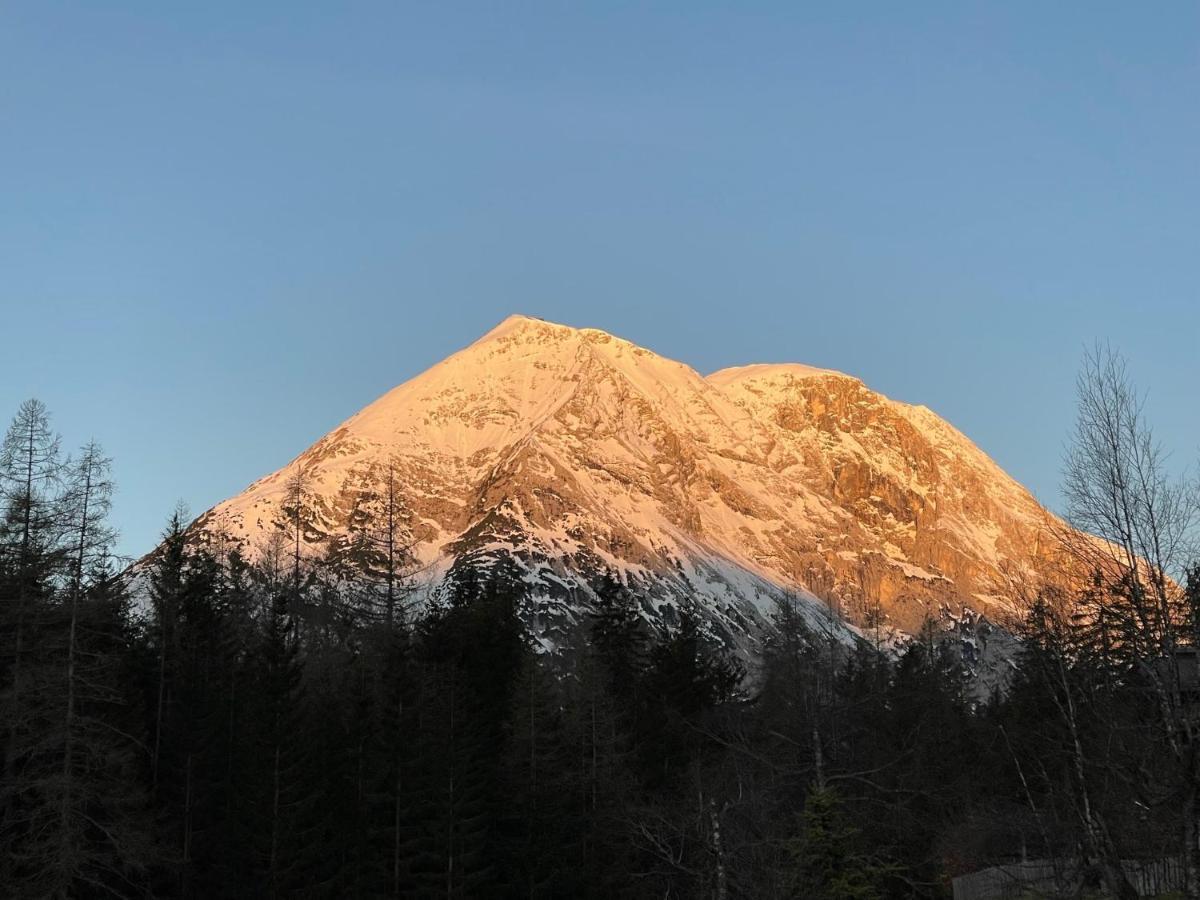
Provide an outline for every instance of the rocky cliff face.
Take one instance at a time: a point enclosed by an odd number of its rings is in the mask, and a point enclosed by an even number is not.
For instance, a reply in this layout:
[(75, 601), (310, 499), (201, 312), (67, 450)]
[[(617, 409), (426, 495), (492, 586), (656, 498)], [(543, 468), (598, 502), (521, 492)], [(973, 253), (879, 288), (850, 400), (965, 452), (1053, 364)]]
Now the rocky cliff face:
[(515, 558), (525, 575), (528, 621), (549, 648), (589, 605), (598, 575), (609, 571), (647, 597), (646, 616), (669, 618), (682, 601), (695, 600), (715, 634), (750, 653), (776, 597), (788, 590), (804, 599), (813, 622), (847, 637), (857, 628), (912, 633), (929, 617), (961, 630), (972, 647), (982, 616), (1001, 621), (1013, 612), (1014, 587), (1035, 567), (1053, 521), (1032, 497), (959, 432), (927, 409), (891, 401), (848, 375), (796, 365), (755, 365), (702, 376), (686, 366), (600, 331), (513, 316), (470, 346), (372, 403), (287, 465), (201, 516), (196, 534), (226, 533), (255, 554), (280, 524), (288, 479), (303, 471), (311, 510), (305, 537), (311, 553), (344, 532), (356, 498), (392, 471), (401, 486), (403, 530), (421, 564), (420, 582), (432, 591), (465, 566), (487, 566), (499, 556)]

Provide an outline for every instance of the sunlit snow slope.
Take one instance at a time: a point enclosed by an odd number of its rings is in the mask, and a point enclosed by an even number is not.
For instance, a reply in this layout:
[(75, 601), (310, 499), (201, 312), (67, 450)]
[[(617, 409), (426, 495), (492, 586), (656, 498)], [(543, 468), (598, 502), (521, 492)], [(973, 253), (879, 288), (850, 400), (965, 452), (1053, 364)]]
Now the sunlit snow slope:
[(403, 485), (404, 526), (422, 565), (421, 582), (431, 591), (462, 566), (486, 566), (500, 554), (518, 559), (528, 584), (527, 619), (548, 647), (587, 609), (598, 574), (609, 571), (647, 596), (647, 616), (667, 615), (687, 598), (696, 601), (714, 630), (742, 649), (755, 643), (775, 596), (791, 590), (807, 600), (814, 621), (827, 619), (829, 608), (853, 626), (913, 632), (929, 617), (946, 622), (1006, 617), (1015, 585), (1032, 567), (1053, 521), (1032, 497), (959, 432), (925, 408), (892, 401), (845, 374), (798, 365), (751, 365), (708, 375), (598, 330), (572, 328), (514, 315), (465, 349), (376, 400), (287, 465), (200, 517), (197, 534), (226, 533), (254, 554), (279, 526), (285, 483), (298, 468), (306, 473), (317, 515), (307, 536), (314, 556), (323, 541), (343, 531), (353, 495), (393, 466)]

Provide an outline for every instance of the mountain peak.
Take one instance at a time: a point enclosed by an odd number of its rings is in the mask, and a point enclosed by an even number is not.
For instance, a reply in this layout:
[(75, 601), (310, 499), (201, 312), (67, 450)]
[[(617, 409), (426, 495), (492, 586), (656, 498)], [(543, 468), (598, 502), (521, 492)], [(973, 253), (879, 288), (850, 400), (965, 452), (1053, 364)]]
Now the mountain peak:
[(461, 568), (506, 555), (518, 561), (544, 634), (581, 620), (597, 578), (609, 571), (648, 598), (647, 616), (671, 619), (667, 607), (698, 603), (715, 631), (745, 648), (768, 626), (773, 600), (788, 592), (805, 599), (815, 617), (829, 604), (857, 623), (882, 610), (892, 628), (912, 631), (948, 610), (1002, 611), (1013, 580), (1028, 572), (1048, 513), (963, 436), (931, 413), (892, 402), (843, 373), (798, 364), (754, 365), (725, 369), (708, 376), (598, 329), (574, 327), (513, 314), (474, 343), (377, 399), (283, 468), (202, 516), (200, 528), (227, 534), (253, 554), (278, 530), (287, 476), (300, 469), (309, 480), (315, 518), (306, 532), (314, 555), (345, 537), (357, 506), (389, 471), (402, 483), (404, 539), (419, 560), (425, 589), (436, 593)]
[(476, 343), (501, 338), (525, 331), (542, 332), (547, 331), (569, 331), (574, 330), (567, 326), (555, 323), (536, 317), (518, 313), (510, 315), (483, 335)]
[(519, 340), (524, 342), (549, 343), (576, 338), (582, 338), (594, 343), (618, 342), (630, 346), (634, 345), (603, 330), (591, 327), (575, 327), (524, 314), (512, 314), (482, 336), (472, 346), (482, 345), (497, 341), (506, 341)]

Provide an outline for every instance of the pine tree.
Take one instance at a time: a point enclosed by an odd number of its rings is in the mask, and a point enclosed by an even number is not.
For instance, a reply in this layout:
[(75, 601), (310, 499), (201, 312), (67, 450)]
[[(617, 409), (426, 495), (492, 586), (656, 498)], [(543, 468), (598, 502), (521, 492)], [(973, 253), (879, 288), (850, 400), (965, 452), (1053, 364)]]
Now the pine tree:
[(219, 621), (215, 654), (216, 669), (212, 695), (218, 709), (214, 710), (216, 739), (211, 748), (213, 779), (212, 825), (198, 845), (196, 895), (236, 897), (243, 886), (254, 881), (255, 862), (253, 852), (258, 823), (253, 803), (260, 759), (256, 730), (258, 709), (253, 658), (259, 642), (253, 611), (260, 609), (260, 596), (253, 579), (253, 569), (233, 545), (218, 562), (218, 595), (215, 605)]
[(678, 624), (651, 649), (647, 683), (653, 705), (648, 720), (647, 738), (640, 744), (639, 751), (651, 782), (660, 784), (682, 772), (698, 751), (700, 741), (694, 726), (704, 714), (732, 697), (744, 674), (740, 665), (700, 632), (700, 620), (692, 608), (686, 606), (678, 612)]
[[(635, 740), (640, 679), (644, 676), (644, 654), (639, 650), (634, 655), (638, 661), (632, 669), (627, 699), (619, 699), (613, 694), (614, 674), (619, 668), (601, 661), (596, 644), (590, 641), (572, 651), (572, 677), (561, 681), (567, 740), (573, 748), (570, 781), (576, 819), (586, 824), (577, 844), (576, 864), (585, 896), (614, 896), (625, 890), (632, 864), (626, 819), (635, 793)], [(627, 632), (641, 649), (643, 641), (641, 630)]]
[[(949, 832), (962, 815), (961, 805), (973, 791), (971, 780), (978, 774), (971, 764), (977, 754), (961, 659), (949, 641), (941, 639), (932, 622), (927, 622), (893, 667), (879, 719), (871, 719), (872, 705), (848, 709), (850, 721), (842, 736), (856, 751), (846, 761), (850, 770), (881, 772), (873, 780), (878, 792), (887, 798), (887, 814), (863, 826), (879, 853), (904, 863), (908, 877), (928, 884), (937, 881), (941, 874), (938, 837)], [(859, 737), (865, 729), (870, 736), (866, 741)], [(895, 767), (896, 760), (905, 760), (902, 768)]]
[(418, 775), (414, 789), (424, 796), (420, 845), (413, 866), (419, 892), (440, 889), (447, 896), (473, 895), (501, 890), (503, 837), (497, 825), (504, 806), (502, 761), (506, 739), (505, 723), (519, 674), (528, 653), (523, 626), (516, 612), (520, 589), (519, 576), (511, 564), (501, 559), (481, 579), (472, 565), (454, 573), (448, 600), (431, 604), (417, 625), (421, 665)]
[(805, 804), (801, 834), (790, 845), (793, 861), (793, 882), (791, 896), (805, 900), (873, 900), (881, 896), (879, 888), (879, 869), (861, 850), (858, 830), (847, 820), (837, 793), (831, 788), (814, 787), (809, 793)]
[(150, 565), (149, 592), (151, 607), (152, 652), (155, 658), (155, 671), (153, 677), (151, 769), (151, 788), (157, 795), (161, 773), (164, 739), (169, 739), (173, 681), (178, 658), (178, 621), (187, 579), (187, 512), (181, 503), (172, 511), (161, 537), (160, 545)]
[(509, 799), (501, 811), (508, 873), (502, 879), (513, 891), (529, 897), (581, 896), (587, 886), (576, 863), (586, 828), (586, 809), (582, 807), (576, 786), (575, 749), (554, 674), (532, 655), (527, 657), (514, 692), (508, 720), (507, 753), (505, 764), (505, 794)]
[[(806, 621), (795, 596), (787, 595), (778, 599), (772, 616), (773, 632), (766, 638), (761, 666), (761, 685), (757, 702), (757, 713), (769, 726), (772, 748), (778, 755), (779, 763), (790, 771), (797, 791), (802, 791), (810, 778), (815, 777), (821, 753), (821, 733), (827, 730), (832, 696), (832, 678), (828, 672), (830, 656)], [(799, 794), (791, 799), (798, 804), (803, 797)]]
[(254, 830), (256, 880), (265, 896), (281, 897), (303, 881), (302, 863), (306, 836), (301, 830), (310, 798), (305, 781), (305, 744), (302, 725), (303, 668), (296, 621), (290, 611), (296, 604), (297, 595), (291, 583), (270, 597), (256, 650), (252, 678), (251, 717), (257, 761), (257, 777), (250, 780), (250, 813), (257, 826)]
[(647, 632), (639, 612), (635, 596), (616, 581), (610, 574), (605, 574), (595, 588), (596, 600), (590, 622), (589, 635), (589, 649), (605, 675), (609, 693), (627, 707), (631, 715), (636, 713), (640, 702), (639, 689), (647, 663)]
[(408, 628), (397, 622), (388, 628), (374, 631), (374, 686), (372, 691), (364, 691), (360, 702), (373, 701), (370, 713), (364, 712), (359, 721), (370, 728), (360, 737), (369, 771), (366, 801), (370, 816), (369, 847), (381, 863), (376, 880), (378, 894), (396, 897), (403, 896), (412, 886), (412, 823), (419, 818), (416, 808), (419, 791), (417, 777), (421, 735), (416, 704), (419, 673), (413, 657), (412, 641)]
[(243, 598), (231, 595), (225, 571), (218, 560), (203, 546), (192, 547), (184, 559), (176, 555), (174, 542), (170, 540), (152, 579), (158, 598), (156, 609), (170, 616), (167, 671), (161, 668), (162, 658), (156, 659), (159, 679), (166, 675), (166, 693), (158, 739), (157, 793), (173, 872), (172, 885), (184, 898), (218, 895), (220, 886), (212, 880), (212, 870), (228, 862), (227, 856), (234, 852), (226, 820), (230, 804), (228, 793), (230, 744), (235, 740), (229, 706), (235, 697), (240, 639), (237, 631), (235, 610)]

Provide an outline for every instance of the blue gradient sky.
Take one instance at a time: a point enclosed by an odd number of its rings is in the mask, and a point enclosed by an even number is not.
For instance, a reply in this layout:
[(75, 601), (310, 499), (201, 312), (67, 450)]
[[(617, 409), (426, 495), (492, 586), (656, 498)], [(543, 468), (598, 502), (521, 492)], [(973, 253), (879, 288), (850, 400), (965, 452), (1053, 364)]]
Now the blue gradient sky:
[(60, 3), (45, 0), (0, 4), (0, 416), (32, 394), (48, 403), (68, 444), (96, 437), (115, 458), (123, 552), (144, 552), (178, 497), (198, 512), (287, 460), (354, 411), (516, 312), (609, 330), (705, 371), (755, 361), (801, 361), (854, 373), (888, 395), (928, 405), (952, 421), (1053, 507), (1078, 358), (1085, 343), (1107, 338), (1123, 349), (1180, 466), (1195, 459), (1200, 439), (1200, 4), (1180, 3), (533, 3), (460, 5), (452, 3)]

